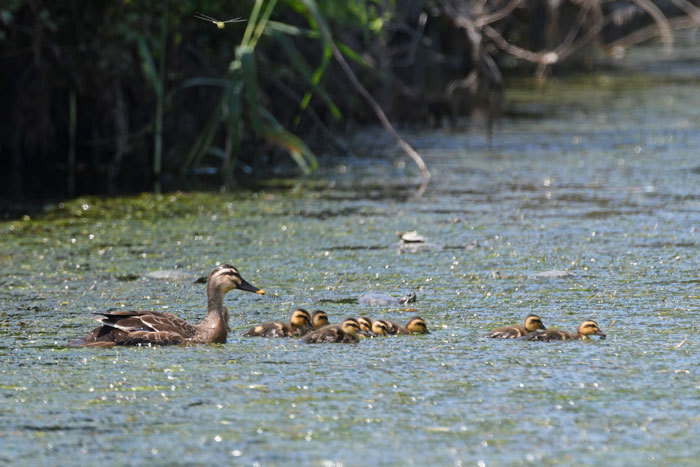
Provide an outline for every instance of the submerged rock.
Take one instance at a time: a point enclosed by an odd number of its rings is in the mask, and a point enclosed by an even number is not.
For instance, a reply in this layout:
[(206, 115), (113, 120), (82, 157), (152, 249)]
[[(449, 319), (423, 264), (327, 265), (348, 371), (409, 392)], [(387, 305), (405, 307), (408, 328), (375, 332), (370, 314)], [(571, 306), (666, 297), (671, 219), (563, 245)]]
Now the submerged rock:
[(391, 305), (415, 303), (417, 299), (415, 292), (410, 292), (410, 293), (398, 299), (395, 298), (388, 295), (372, 293), (365, 294), (359, 298), (359, 303), (364, 305), (377, 306), (387, 306)]
[(145, 274), (144, 277), (151, 279), (160, 280), (179, 282), (193, 282), (199, 278), (196, 274), (188, 272), (176, 270), (157, 270)]
[(577, 277), (576, 275), (567, 271), (563, 270), (549, 270), (533, 274), (529, 277), (536, 278), (572, 278)]
[(435, 251), (442, 250), (444, 246), (431, 243), (398, 243), (398, 253), (417, 253), (431, 251)]

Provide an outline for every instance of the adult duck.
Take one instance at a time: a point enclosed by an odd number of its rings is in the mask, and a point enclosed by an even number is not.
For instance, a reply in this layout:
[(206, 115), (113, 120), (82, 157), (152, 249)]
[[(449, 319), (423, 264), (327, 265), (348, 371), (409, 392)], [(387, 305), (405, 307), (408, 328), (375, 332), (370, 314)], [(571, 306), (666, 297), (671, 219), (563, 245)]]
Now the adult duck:
[(571, 333), (560, 330), (547, 330), (531, 334), (522, 338), (527, 340), (548, 341), (581, 340), (588, 340), (590, 335), (598, 335), (601, 339), (605, 339), (606, 335), (600, 330), (596, 322), (591, 320), (585, 320), (579, 327), (577, 333)]
[(300, 336), (309, 332), (312, 330), (311, 317), (306, 310), (300, 308), (295, 310), (291, 315), (289, 323), (275, 322), (267, 322), (253, 327), (244, 333), (242, 337), (287, 337)]
[(102, 324), (73, 345), (97, 347), (109, 347), (117, 345), (165, 345), (211, 343), (225, 343), (229, 329), (227, 320), (228, 311), (223, 304), (225, 294), (234, 289), (263, 294), (264, 291), (252, 285), (243, 279), (237, 269), (230, 265), (222, 265), (215, 268), (209, 276), (207, 285), (208, 305), (204, 320), (198, 324), (191, 324), (171, 313), (150, 311), (116, 311), (96, 313), (103, 317), (98, 319)]
[(546, 330), (541, 318), (534, 314), (530, 314), (525, 318), (522, 326), (505, 326), (494, 329), (484, 336), (488, 338), (502, 338), (504, 339), (521, 337), (529, 335), (540, 330)]

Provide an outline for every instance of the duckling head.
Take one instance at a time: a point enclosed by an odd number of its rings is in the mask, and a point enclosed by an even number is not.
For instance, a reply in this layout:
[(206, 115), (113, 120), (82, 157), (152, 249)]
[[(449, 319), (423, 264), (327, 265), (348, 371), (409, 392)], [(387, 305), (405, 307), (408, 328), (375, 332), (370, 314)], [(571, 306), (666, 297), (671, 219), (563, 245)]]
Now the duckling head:
[(300, 308), (300, 309), (295, 309), (290, 318), (290, 322), (293, 326), (298, 327), (311, 326), (311, 318), (309, 314), (306, 310)]
[(591, 320), (585, 320), (579, 327), (578, 332), (583, 335), (587, 338), (591, 335), (598, 335), (601, 339), (605, 339), (606, 335), (600, 330), (596, 322)]
[(382, 336), (386, 336), (389, 334), (389, 330), (388, 326), (386, 322), (382, 320), (377, 320), (373, 322), (372, 323), (372, 327), (371, 329), (374, 334), (378, 336), (380, 335)]
[(420, 317), (414, 317), (407, 323), (406, 328), (407, 331), (412, 334), (427, 334), (429, 333), (426, 322)]
[(361, 318), (357, 318), (358, 324), (360, 325), (360, 329), (366, 332), (370, 332), (372, 329), (372, 321), (370, 318), (366, 317), (359, 317)]
[(315, 329), (318, 329), (329, 324), (328, 316), (326, 312), (322, 310), (315, 310), (311, 316), (311, 321)]
[(243, 279), (237, 269), (233, 266), (226, 264), (217, 267), (210, 273), (208, 280), (209, 288), (213, 287), (218, 293), (225, 293), (231, 290), (236, 289), (252, 292), (260, 294), (264, 294), (264, 291), (252, 285)]
[(359, 333), (362, 334), (367, 334), (363, 331), (362, 331), (359, 323), (357, 319), (353, 318), (346, 318), (341, 325), (342, 331), (346, 333), (351, 335), (355, 335)]
[(534, 332), (539, 329), (546, 329), (540, 317), (534, 314), (529, 314), (525, 319), (523, 327), (530, 333)]

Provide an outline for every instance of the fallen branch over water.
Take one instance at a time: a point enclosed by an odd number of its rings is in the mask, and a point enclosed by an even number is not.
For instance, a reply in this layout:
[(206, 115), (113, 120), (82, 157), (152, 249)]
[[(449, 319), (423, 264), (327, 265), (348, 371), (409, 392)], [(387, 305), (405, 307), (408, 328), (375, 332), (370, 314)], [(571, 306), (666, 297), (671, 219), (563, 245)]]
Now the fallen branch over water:
[(400, 136), (389, 121), (381, 107), (367, 90), (360, 82), (337, 47), (325, 22), (312, 3), (307, 0), (303, 0), (303, 2), (316, 21), (320, 32), (324, 40), (331, 47), (333, 55), (352, 84), (355, 88), (365, 99), (371, 107), (385, 130), (390, 133), (407, 155), (413, 160), (420, 170), (425, 182), (431, 178), (431, 174), (422, 158), (412, 146)]

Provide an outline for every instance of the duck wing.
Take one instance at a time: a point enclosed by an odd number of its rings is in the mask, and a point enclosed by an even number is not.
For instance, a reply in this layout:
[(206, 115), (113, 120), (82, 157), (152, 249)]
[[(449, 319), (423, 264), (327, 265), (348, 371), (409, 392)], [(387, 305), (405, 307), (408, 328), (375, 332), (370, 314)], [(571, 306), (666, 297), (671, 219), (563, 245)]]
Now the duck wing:
[(195, 335), (196, 328), (181, 318), (171, 313), (147, 311), (120, 311), (102, 312), (96, 314), (103, 316), (97, 320), (102, 324), (82, 339), (72, 344), (80, 346), (107, 347), (117, 345), (171, 345), (184, 343)]
[(256, 326), (250, 329), (243, 334), (243, 337), (289, 337), (291, 333), (288, 326), (279, 322), (268, 322)]
[(527, 335), (522, 338), (526, 340), (541, 341), (546, 341), (569, 340), (574, 338), (572, 335), (564, 331), (556, 330), (544, 330), (532, 333)]
[(499, 328), (493, 329), (492, 331), (485, 335), (485, 337), (490, 338), (501, 338), (505, 339), (510, 338), (516, 338), (524, 336), (528, 334), (526, 330), (519, 326), (507, 326)]
[(103, 317), (99, 320), (103, 326), (107, 326), (122, 330), (126, 332), (161, 332), (176, 333), (181, 335), (186, 338), (193, 336), (196, 330), (195, 327), (183, 319), (171, 313), (150, 311), (116, 311), (114, 312), (106, 312), (96, 313)]
[(308, 343), (326, 343), (341, 342), (345, 334), (339, 327), (333, 326), (327, 326), (325, 327), (310, 333), (303, 337), (303, 342)]

